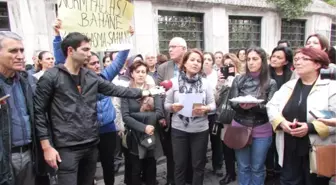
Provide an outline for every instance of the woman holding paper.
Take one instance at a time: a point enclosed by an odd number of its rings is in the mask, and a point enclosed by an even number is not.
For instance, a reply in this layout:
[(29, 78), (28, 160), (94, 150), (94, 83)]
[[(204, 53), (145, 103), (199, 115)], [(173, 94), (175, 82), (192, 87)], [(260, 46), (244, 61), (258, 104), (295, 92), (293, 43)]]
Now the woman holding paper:
[[(270, 79), (266, 53), (262, 48), (249, 48), (246, 53), (247, 58), (246, 69), (246, 73), (242, 75), (235, 77), (231, 89), (231, 98), (243, 97), (250, 95), (258, 99), (263, 99), (262, 103), (253, 103), (245, 101), (237, 102), (230, 102), (231, 106), (236, 112), (232, 122), (232, 129), (237, 133), (232, 133), (237, 135), (245, 130), (249, 130), (248, 134), (242, 135), (240, 139), (247, 138), (246, 140), (251, 139), (249, 143), (245, 143), (242, 145), (236, 146), (240, 141), (235, 141), (236, 137), (226, 138), (226, 134), (233, 134), (229, 132), (230, 127), (228, 127), (224, 137), (224, 142), (229, 145), (230, 139), (234, 149), (238, 166), (238, 184), (243, 185), (257, 185), (264, 184), (265, 174), (266, 176), (264, 162), (265, 164), (266, 155), (272, 141), (272, 127), (268, 120), (266, 109), (266, 103), (270, 100), (277, 89), (276, 82), (272, 79)], [(229, 142), (225, 141), (228, 139)]]
[(328, 184), (329, 178), (320, 177), (316, 176), (315, 172), (311, 164), (315, 163), (314, 158), (310, 155), (314, 146), (322, 145), (335, 144), (335, 128), (330, 127), (315, 119), (308, 111), (319, 110), (336, 111), (336, 82), (331, 80), (324, 80), (320, 79), (320, 68), (328, 68), (329, 62), (328, 55), (320, 49), (314, 48), (303, 48), (296, 51), (294, 57), (294, 66), (299, 77), (284, 84), (267, 105), (267, 110), (270, 122), (272, 123), (273, 129), (276, 133), (276, 145), (279, 157), (278, 163), (282, 167), (280, 177), (280, 183), (286, 185), (299, 185), (303, 184), (308, 185), (321, 185)]
[(216, 107), (212, 85), (209, 81), (202, 77), (203, 60), (203, 54), (198, 50), (193, 49), (185, 53), (181, 62), (180, 71), (179, 75), (172, 79), (173, 86), (166, 94), (166, 98), (164, 106), (167, 111), (171, 111), (173, 113), (172, 120), (172, 129), (171, 133), (172, 137), (173, 153), (175, 165), (175, 181), (176, 185), (185, 185), (185, 179), (188, 162), (188, 157), (191, 156), (192, 162), (193, 174), (192, 185), (203, 185), (206, 155), (208, 140), (208, 117), (207, 113), (214, 111)]

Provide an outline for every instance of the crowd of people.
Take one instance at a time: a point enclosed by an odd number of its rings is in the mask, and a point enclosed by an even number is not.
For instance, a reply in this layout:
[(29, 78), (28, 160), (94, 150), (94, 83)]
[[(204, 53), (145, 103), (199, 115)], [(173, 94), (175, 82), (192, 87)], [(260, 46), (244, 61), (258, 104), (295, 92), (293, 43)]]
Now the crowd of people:
[[(148, 53), (144, 55), (139, 54), (129, 57), (130, 49), (112, 52), (106, 52), (103, 58), (91, 51), (90, 39), (81, 33), (73, 32), (61, 39), (60, 32), (62, 22), (58, 19), (54, 25), (55, 37), (53, 43), (53, 51), (36, 51), (33, 58), (35, 65), (25, 65), (23, 39), (15, 33), (7, 31), (0, 31), (0, 185), (44, 185), (48, 184), (77, 185), (91, 185), (95, 183), (96, 164), (98, 160), (102, 163), (104, 183), (110, 185), (115, 183), (115, 173), (123, 162), (125, 166), (124, 183), (128, 185), (156, 185), (157, 159), (165, 156), (167, 161), (167, 185), (203, 185), (209, 141), (211, 144), (213, 173), (220, 178), (218, 184), (223, 185), (236, 181), (241, 185), (279, 184), (284, 185), (323, 185), (329, 183), (330, 177), (322, 176), (312, 169), (312, 147), (320, 145), (335, 145), (336, 118), (327, 119), (317, 118), (310, 114), (310, 110), (321, 110), (336, 111), (336, 82), (329, 79), (321, 79), (320, 69), (335, 68), (335, 48), (329, 45), (329, 40), (320, 34), (313, 34), (308, 37), (303, 47), (293, 51), (289, 42), (281, 39), (269, 57), (264, 49), (255, 46), (245, 49), (240, 49), (237, 53), (203, 52), (198, 49), (188, 49), (186, 41), (180, 37), (173, 37), (169, 43), (169, 58), (162, 54)], [(230, 100), (251, 95), (261, 102), (242, 102)], [(200, 100), (193, 105), (189, 115), (186, 110), (195, 99)], [(158, 92), (159, 85), (164, 88), (166, 92)], [(131, 26), (129, 31), (132, 36), (134, 31)], [(225, 162), (225, 175), (222, 170)]]

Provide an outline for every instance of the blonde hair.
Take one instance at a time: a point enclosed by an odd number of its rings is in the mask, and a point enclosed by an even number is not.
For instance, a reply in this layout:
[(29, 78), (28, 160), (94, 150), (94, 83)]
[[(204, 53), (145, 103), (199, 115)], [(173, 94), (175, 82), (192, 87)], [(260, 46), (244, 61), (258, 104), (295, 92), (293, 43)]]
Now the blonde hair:
[(224, 55), (222, 61), (223, 66), (226, 59), (231, 59), (234, 63), (236, 70), (236, 72), (241, 73), (239, 72), (245, 69), (242, 69), (242, 66), (240, 61), (236, 55), (237, 54), (232, 53), (228, 53)]

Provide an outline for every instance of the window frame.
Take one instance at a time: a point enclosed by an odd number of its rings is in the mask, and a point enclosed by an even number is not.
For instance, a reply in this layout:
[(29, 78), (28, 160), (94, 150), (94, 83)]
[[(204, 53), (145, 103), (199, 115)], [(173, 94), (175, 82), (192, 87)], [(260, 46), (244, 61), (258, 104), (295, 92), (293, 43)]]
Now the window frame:
[[(241, 48), (248, 49), (246, 48), (253, 46), (251, 45), (259, 46), (261, 45), (262, 35), (262, 17), (260, 16), (245, 16), (233, 15), (229, 15), (228, 18), (228, 26), (229, 42), (228, 47), (229, 45), (229, 52), (234, 53), (238, 52)], [(245, 26), (248, 29), (245, 31), (238, 31), (238, 32), (234, 30), (233, 26), (242, 26), (245, 30)], [(244, 37), (243, 39), (233, 39), (232, 35), (236, 35), (237, 38), (240, 37)], [(252, 32), (247, 30), (256, 29), (254, 28), (258, 29), (256, 31)], [(239, 23), (232, 23), (233, 21), (237, 21)], [(253, 36), (252, 38), (252, 34), (254, 34)], [(239, 22), (242, 21), (242, 23)], [(234, 43), (236, 44), (231, 44)]]
[[(185, 39), (187, 43), (188, 48), (193, 48), (190, 43), (191, 42), (196, 45), (198, 49), (204, 50), (205, 43), (204, 28), (204, 13), (188, 12), (169, 10), (158, 10), (158, 25), (157, 23), (158, 29), (158, 45), (160, 54), (164, 54), (168, 55), (169, 47), (168, 49), (169, 41), (174, 37), (181, 37)], [(185, 30), (181, 29), (175, 29), (177, 30), (171, 29), (161, 28), (161, 23), (186, 23), (184, 24), (190, 23), (194, 25), (196, 29), (191, 31), (186, 29)], [(173, 16), (191, 18), (195, 18), (195, 21), (161, 21), (160, 18), (162, 17), (166, 17), (166, 19), (173, 18)], [(160, 35), (163, 34), (164, 36), (164, 33), (171, 33), (172, 37), (170, 38), (162, 36)], [(191, 33), (191, 35), (195, 34), (194, 37), (196, 39), (190, 39), (194, 36), (189, 36)], [(182, 36), (184, 35), (189, 35), (186, 37)]]
[[(298, 48), (302, 47), (305, 45), (306, 35), (306, 26), (307, 20), (301, 19), (296, 19), (288, 21), (289, 20), (282, 19), (281, 22), (281, 39), (287, 40), (290, 44), (292, 49), (294, 50)], [(290, 26), (288, 27), (286, 27), (286, 29), (290, 29), (294, 27), (294, 28), (299, 29), (303, 29), (300, 31), (302, 31), (301, 33), (297, 32), (284, 32), (284, 23), (290, 24)], [(292, 39), (293, 37), (294, 36), (299, 36), (297, 35), (301, 35), (301, 38), (299, 39), (296, 38)], [(293, 25), (293, 23), (301, 24), (303, 25)], [(300, 42), (302, 44), (298, 45), (297, 44), (295, 44)], [(288, 38), (291, 37), (292, 37), (292, 38)]]
[(9, 12), (8, 3), (6, 2), (0, 1), (0, 8), (6, 7), (5, 8), (7, 11), (7, 16), (5, 15), (1, 15), (0, 13), (0, 18), (7, 18), (8, 22), (8, 26), (7, 28), (3, 27), (4, 28), (0, 27), (0, 31), (9, 31), (11, 30), (11, 26), (9, 16)]
[(333, 22), (331, 26), (330, 37), (330, 45), (333, 46), (331, 47), (336, 46), (336, 21), (334, 24)]

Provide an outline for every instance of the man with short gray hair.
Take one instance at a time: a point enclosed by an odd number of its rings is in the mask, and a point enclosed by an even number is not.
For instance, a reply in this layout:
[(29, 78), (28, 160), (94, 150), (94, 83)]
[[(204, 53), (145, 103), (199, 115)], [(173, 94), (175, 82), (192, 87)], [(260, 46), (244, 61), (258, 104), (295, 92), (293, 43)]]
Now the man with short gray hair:
[(11, 185), (35, 185), (35, 173), (33, 165), (35, 162), (34, 154), (36, 154), (35, 131), (34, 117), (33, 96), (34, 80), (32, 76), (23, 71), (24, 65), (24, 48), (21, 37), (15, 33), (7, 31), (0, 31), (0, 119), (0, 155), (2, 158), (0, 161), (1, 170), (0, 175), (0, 185), (6, 184)]

